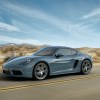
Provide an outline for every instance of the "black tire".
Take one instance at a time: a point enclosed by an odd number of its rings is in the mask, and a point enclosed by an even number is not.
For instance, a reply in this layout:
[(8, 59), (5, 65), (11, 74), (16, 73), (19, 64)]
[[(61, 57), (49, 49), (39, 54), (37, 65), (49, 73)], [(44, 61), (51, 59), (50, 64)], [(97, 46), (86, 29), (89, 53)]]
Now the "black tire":
[(36, 64), (33, 70), (33, 78), (37, 80), (43, 80), (47, 78), (49, 72), (48, 65), (47, 64), (43, 62), (40, 62)]
[(81, 68), (81, 74), (85, 75), (89, 74), (92, 68), (92, 64), (90, 60), (89, 59), (85, 59), (82, 63)]

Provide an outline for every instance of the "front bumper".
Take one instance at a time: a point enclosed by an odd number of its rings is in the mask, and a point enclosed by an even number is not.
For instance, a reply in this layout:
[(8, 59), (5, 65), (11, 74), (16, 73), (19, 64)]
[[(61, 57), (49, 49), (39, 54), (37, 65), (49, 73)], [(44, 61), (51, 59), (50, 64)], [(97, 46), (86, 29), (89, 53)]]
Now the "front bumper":
[(3, 70), (3, 74), (10, 75), (22, 75), (22, 72), (19, 70)]
[(12, 77), (21, 77), (32, 78), (32, 67), (30, 66), (19, 68), (21, 67), (15, 68), (17, 67), (13, 68), (15, 67), (12, 68), (3, 66), (2, 68), (3, 72), (4, 77), (5, 76)]

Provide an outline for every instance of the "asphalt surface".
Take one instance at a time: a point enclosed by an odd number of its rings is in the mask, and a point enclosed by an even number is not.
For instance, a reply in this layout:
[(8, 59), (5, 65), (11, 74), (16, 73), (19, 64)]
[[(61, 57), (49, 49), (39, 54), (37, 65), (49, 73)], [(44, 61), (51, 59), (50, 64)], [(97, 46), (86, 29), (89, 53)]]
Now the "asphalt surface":
[(49, 77), (48, 79), (41, 81), (36, 81), (31, 79), (23, 78), (8, 78), (3, 76), (1, 70), (0, 73), (0, 100), (100, 100), (100, 65), (96, 65), (98, 66), (94, 66), (90, 74), (89, 75), (71, 74), (55, 76)]

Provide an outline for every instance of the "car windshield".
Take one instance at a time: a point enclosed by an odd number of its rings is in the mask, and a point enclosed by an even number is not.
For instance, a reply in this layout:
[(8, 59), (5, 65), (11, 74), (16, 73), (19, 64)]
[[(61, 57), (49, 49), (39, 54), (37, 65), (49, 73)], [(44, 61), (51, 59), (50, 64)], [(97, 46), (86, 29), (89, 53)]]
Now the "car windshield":
[(57, 49), (55, 48), (49, 47), (45, 47), (47, 48), (43, 48), (39, 50), (35, 53), (34, 54), (34, 55), (39, 56), (52, 56), (55, 52)]

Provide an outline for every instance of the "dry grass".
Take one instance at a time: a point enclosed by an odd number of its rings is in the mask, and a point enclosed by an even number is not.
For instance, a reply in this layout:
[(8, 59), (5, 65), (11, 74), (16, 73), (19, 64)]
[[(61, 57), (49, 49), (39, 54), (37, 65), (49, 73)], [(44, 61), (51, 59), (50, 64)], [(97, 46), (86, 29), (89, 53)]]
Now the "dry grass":
[[(2, 64), (7, 57), (18, 56), (31, 55), (32, 54), (42, 47), (45, 47), (43, 46), (39, 46), (25, 45), (2, 45), (4, 46), (0, 46), (0, 58), (1, 56), (0, 61), (0, 65), (2, 65)], [(91, 56), (92, 56), (94, 63), (100, 63), (100, 48), (89, 48), (85, 47), (83, 48), (75, 48), (78, 49), (80, 51), (85, 53)]]
[(89, 55), (93, 58), (94, 63), (100, 63), (100, 48), (88, 48), (84, 47), (86, 48), (77, 48), (78, 50), (85, 53)]
[(5, 60), (6, 62), (6, 59), (10, 58), (8, 57), (21, 56), (30, 55), (37, 51), (39, 49), (43, 47), (44, 46), (39, 46), (27, 45), (29, 44), (25, 45), (26, 44), (22, 45), (23, 44), (19, 45), (4, 45), (0, 46), (0, 66)]

